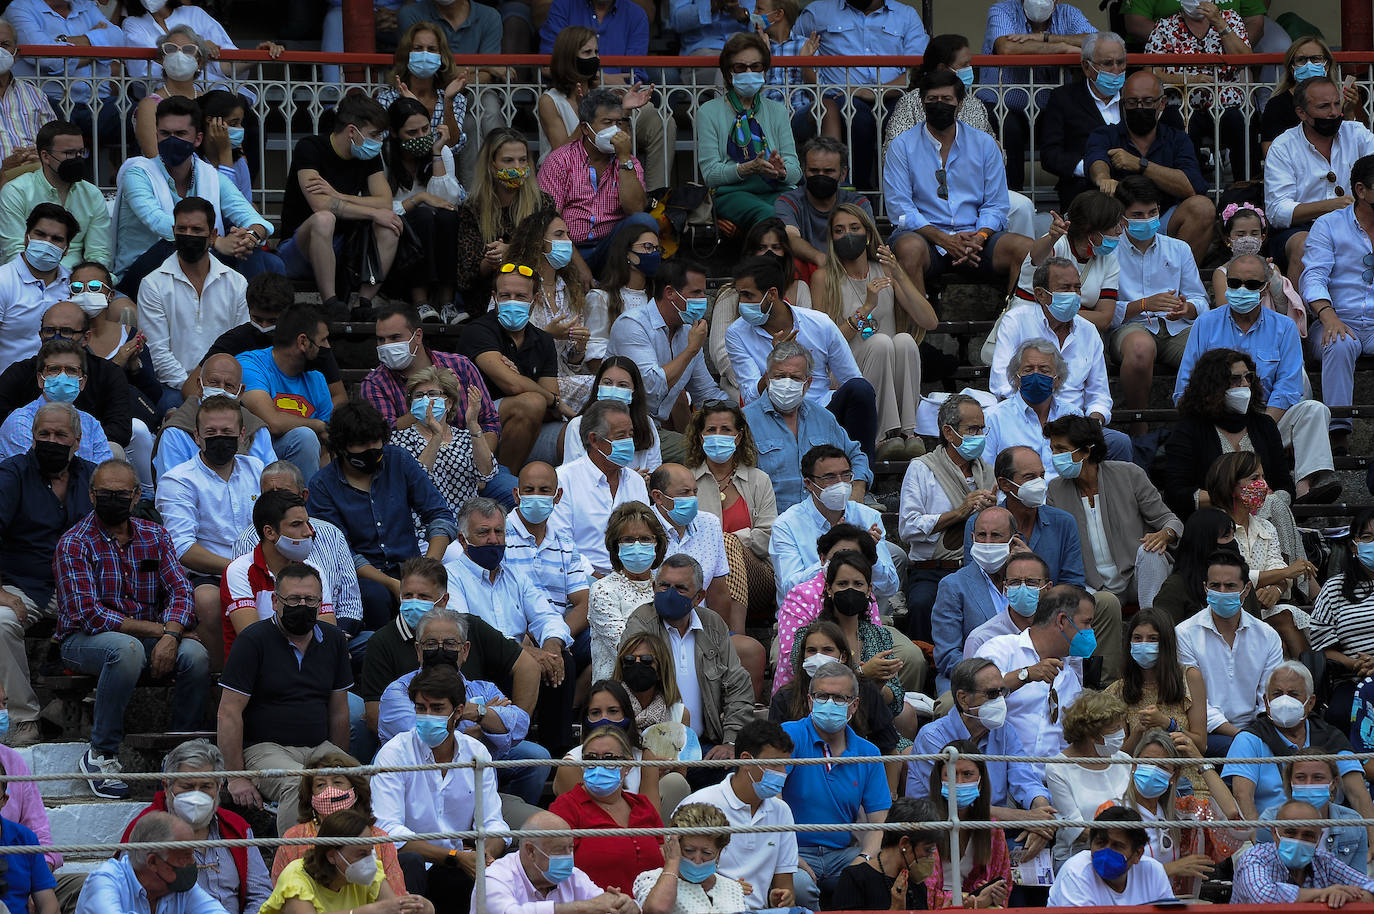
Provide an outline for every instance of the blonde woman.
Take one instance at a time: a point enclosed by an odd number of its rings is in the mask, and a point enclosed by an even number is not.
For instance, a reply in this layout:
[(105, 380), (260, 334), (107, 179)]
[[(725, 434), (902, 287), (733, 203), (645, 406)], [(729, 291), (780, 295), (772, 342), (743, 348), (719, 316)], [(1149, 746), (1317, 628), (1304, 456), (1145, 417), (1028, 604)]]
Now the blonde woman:
[[(474, 386), (463, 390), (454, 374), (447, 369), (431, 367), (415, 373), (407, 383), (407, 395), (411, 414), (417, 420), (406, 428), (394, 430), (389, 443), (405, 449), (425, 468), (432, 482), (455, 514), (493, 478), (495, 470), (493, 456), (483, 434), (479, 419), (482, 393)], [(461, 432), (452, 424), (460, 421), (464, 424)]]
[(690, 723), (690, 717), (678, 688), (672, 655), (663, 639), (653, 634), (645, 633), (633, 637), (620, 646), (613, 669), (612, 678), (624, 684), (629, 697), (636, 725), (641, 729), (663, 722)]
[(447, 143), (455, 154), (466, 145), (468, 138), (461, 127), (467, 112), (468, 101), (463, 91), (470, 77), (470, 70), (456, 68), (446, 39), (440, 30), (427, 23), (417, 23), (404, 33), (398, 43), (390, 76), (392, 85), (378, 92), (377, 101), (385, 108), (401, 97), (413, 98), (431, 112), (431, 127), (436, 130), (442, 125), (446, 128)]
[[(1119, 696), (1088, 690), (1081, 693), (1071, 706), (1061, 712), (1064, 739), (1069, 743), (1060, 755), (1075, 760), (1075, 764), (1051, 764), (1045, 766), (1045, 777), (1052, 804), (1065, 819), (1092, 820), (1103, 803), (1121, 800), (1130, 781), (1129, 766), (1107, 763), (1106, 759), (1127, 757), (1122, 751), (1125, 739), (1127, 708)], [(1088, 848), (1088, 830), (1077, 828), (1060, 828), (1056, 832), (1052, 854), (1056, 868), (1075, 854)]]
[[(920, 398), (921, 362), (917, 339), (937, 326), (936, 313), (886, 245), (879, 245), (878, 231), (870, 216), (855, 204), (837, 203), (828, 222), (827, 262), (811, 280), (813, 307), (831, 316), (847, 340), (863, 375), (876, 389), (878, 401), (879, 458), (915, 457), (925, 452), (915, 434), (916, 409)], [(898, 330), (897, 305), (915, 328), (915, 334)]]
[[(667, 837), (663, 846), (664, 865), (658, 869), (641, 872), (634, 880), (634, 896), (644, 914), (733, 914), (747, 909), (744, 886), (738, 881), (718, 874), (717, 869), (720, 854), (730, 841), (729, 834), (684, 834)], [(704, 803), (689, 803), (678, 806), (669, 823), (672, 828), (727, 828), (731, 824), (717, 807)]]

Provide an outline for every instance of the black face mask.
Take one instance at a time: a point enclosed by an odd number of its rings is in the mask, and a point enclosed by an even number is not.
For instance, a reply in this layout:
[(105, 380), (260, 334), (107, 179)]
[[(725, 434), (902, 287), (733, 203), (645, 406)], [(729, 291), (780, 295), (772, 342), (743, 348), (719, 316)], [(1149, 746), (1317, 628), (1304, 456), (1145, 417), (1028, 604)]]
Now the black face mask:
[(1158, 112), (1151, 108), (1134, 108), (1125, 110), (1124, 115), (1126, 125), (1131, 135), (1142, 136), (1148, 134), (1155, 129), (1158, 119)]
[(383, 452), (381, 448), (371, 448), (360, 452), (345, 452), (344, 457), (348, 464), (358, 471), (370, 475), (376, 474), (381, 468), (383, 457)]
[(299, 637), (308, 634), (315, 624), (317, 617), (317, 608), (305, 605), (285, 605), (281, 607), (280, 618), (280, 626), (287, 634)]
[(634, 692), (644, 692), (655, 687), (659, 681), (658, 674), (651, 665), (636, 662), (623, 668), (623, 679), (627, 687)]
[(831, 603), (836, 613), (845, 616), (858, 616), (867, 609), (869, 601), (868, 595), (856, 589), (844, 589), (831, 594)]
[(174, 234), (173, 240), (178, 256), (183, 260), (192, 264), (200, 262), (207, 254), (209, 247), (209, 236), (204, 236), (184, 234)]
[(173, 868), (176, 874), (173, 880), (167, 884), (167, 892), (175, 894), (185, 893), (195, 887), (198, 873), (198, 865), (193, 862), (184, 866)]
[(835, 196), (838, 190), (838, 182), (836, 178), (826, 175), (811, 175), (806, 178), (806, 190), (814, 197), (821, 200), (827, 200)]
[(582, 76), (589, 77), (596, 75), (600, 68), (600, 57), (595, 55), (589, 58), (577, 58), (575, 62), (575, 68), (578, 74)]
[(34, 451), (40, 472), (43, 477), (48, 478), (58, 475), (68, 467), (71, 461), (72, 450), (70, 446), (53, 441), (35, 441), (34, 446)]
[(460, 657), (460, 651), (441, 648), (437, 648), (430, 650), (423, 650), (421, 666), (426, 669), (438, 665), (447, 665), (456, 669), (459, 665)]
[(956, 106), (947, 102), (931, 102), (923, 105), (927, 122), (931, 128), (942, 131), (947, 129), (955, 123), (957, 112)]
[(841, 260), (848, 261), (855, 260), (867, 250), (868, 240), (866, 233), (848, 233), (832, 240), (832, 244), (836, 254)]
[(124, 524), (130, 517), (132, 507), (129, 495), (122, 493), (116, 494), (101, 494), (96, 496), (93, 507), (98, 519), (107, 526), (114, 527)]
[(1334, 137), (1339, 133), (1343, 118), (1340, 116), (1313, 118), (1312, 128), (1319, 136), (1326, 137)]
[(58, 179), (68, 184), (73, 184), (85, 179), (89, 173), (89, 159), (84, 158), (70, 158), (62, 160), (55, 169)]
[(225, 466), (233, 460), (238, 451), (239, 437), (235, 435), (217, 435), (204, 438), (204, 453), (206, 461), (209, 465), (216, 468)]

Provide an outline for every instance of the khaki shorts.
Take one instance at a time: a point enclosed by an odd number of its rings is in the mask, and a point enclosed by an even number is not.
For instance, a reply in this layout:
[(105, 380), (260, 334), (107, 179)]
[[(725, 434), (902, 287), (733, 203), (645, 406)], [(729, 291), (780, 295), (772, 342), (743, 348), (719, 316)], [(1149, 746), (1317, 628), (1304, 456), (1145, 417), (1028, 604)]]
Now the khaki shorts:
[(1143, 323), (1126, 323), (1111, 332), (1108, 344), (1108, 348), (1112, 361), (1119, 365), (1122, 360), (1122, 343), (1130, 333), (1144, 333), (1150, 335), (1155, 341), (1157, 349), (1156, 363), (1176, 368), (1180, 365), (1187, 343), (1191, 327), (1170, 336), (1164, 329), (1152, 332)]

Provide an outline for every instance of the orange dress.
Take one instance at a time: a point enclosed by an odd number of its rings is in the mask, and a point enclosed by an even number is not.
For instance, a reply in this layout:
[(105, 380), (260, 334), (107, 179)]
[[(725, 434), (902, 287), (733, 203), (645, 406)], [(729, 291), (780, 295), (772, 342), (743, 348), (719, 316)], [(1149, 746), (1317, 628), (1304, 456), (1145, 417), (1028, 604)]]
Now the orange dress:
[[(376, 846), (388, 884), (397, 895), (407, 894), (404, 878), (398, 859), (395, 843), (384, 843)], [(292, 861), (302, 858), (311, 845), (286, 845), (278, 847), (271, 870), (273, 885), (277, 882), (282, 872)], [(312, 838), (318, 835), (318, 823), (311, 821), (292, 826), (282, 837), (287, 838)], [(369, 831), (372, 837), (385, 837), (387, 833), (373, 825)]]

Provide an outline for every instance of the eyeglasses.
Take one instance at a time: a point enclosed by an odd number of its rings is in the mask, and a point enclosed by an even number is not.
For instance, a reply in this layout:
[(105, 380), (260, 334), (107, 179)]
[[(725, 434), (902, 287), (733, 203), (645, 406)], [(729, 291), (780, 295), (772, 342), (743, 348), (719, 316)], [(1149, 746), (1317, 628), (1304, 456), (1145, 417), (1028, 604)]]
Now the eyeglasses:
[(612, 753), (600, 754), (584, 753), (582, 758), (586, 761), (617, 762), (621, 762), (629, 760), (625, 756)]
[(847, 704), (855, 700), (855, 696), (832, 693), (811, 692), (810, 696), (813, 701), (823, 701), (828, 700), (838, 702), (842, 704)]
[(525, 277), (533, 278), (535, 274), (531, 267), (521, 264), (509, 263), (505, 263), (500, 266), (499, 271), (500, 274), (506, 274), (514, 272)]
[(761, 73), (765, 71), (765, 66), (761, 60), (753, 63), (733, 63), (729, 70), (734, 74), (740, 74), (747, 72)]
[(1240, 382), (1238, 383), (1250, 384), (1254, 378), (1254, 374), (1248, 370), (1240, 374), (1230, 374), (1230, 380), (1234, 383)]
[(1031, 578), (1013, 579), (1009, 578), (1005, 580), (1005, 584), (1008, 589), (1020, 586), (1026, 586), (1035, 589), (1039, 589), (1047, 585), (1049, 581), (1037, 578)]
[(40, 326), (40, 338), (47, 340), (55, 338), (60, 338), (66, 340), (74, 340), (84, 334), (85, 330), (69, 327)]
[(949, 194), (946, 169), (940, 168), (935, 170), (935, 176), (937, 183), (937, 195), (941, 200), (949, 200)]
[(980, 690), (974, 694), (982, 694), (989, 701), (995, 700), (1009, 694), (1010, 690), (1005, 687), (996, 687), (984, 690)]
[(1298, 67), (1312, 63), (1316, 63), (1327, 64), (1327, 58), (1323, 55), (1300, 55), (1293, 58), (1293, 63), (1294, 67)]
[(422, 651), (431, 651), (440, 649), (456, 651), (462, 648), (462, 642), (456, 639), (446, 639), (442, 640), (432, 639), (427, 639), (419, 643)]
[(643, 254), (650, 254), (662, 251), (661, 246), (653, 242), (645, 242), (643, 243), (634, 245), (631, 249), (633, 252)]
[(317, 598), (307, 597), (296, 597), (294, 598), (281, 598), (281, 602), (283, 606), (292, 607), (300, 607), (319, 608), (321, 605), (321, 600)]
[(822, 476), (814, 476), (810, 477), (812, 480), (822, 484), (828, 486), (843, 482), (848, 483), (852, 482), (854, 478), (854, 474), (850, 471), (846, 471), (841, 473), (833, 473)]
[(1243, 280), (1239, 278), (1228, 276), (1226, 281), (1228, 289), (1238, 289), (1243, 288), (1253, 291), (1258, 291), (1263, 289), (1267, 284), (1267, 280), (1259, 279), (1251, 279)]
[(76, 147), (59, 153), (55, 151), (48, 151), (49, 154), (55, 157), (68, 160), (75, 159), (84, 159), (88, 157), (89, 151), (84, 147)]
[(657, 539), (649, 534), (645, 536), (637, 537), (626, 536), (617, 540), (617, 545), (621, 546), (628, 545), (657, 545)]
[(161, 45), (160, 49), (164, 55), (168, 55), (180, 52), (192, 56), (199, 56), (200, 49), (197, 45), (188, 43), (179, 45), (173, 42), (166, 42)]
[(1122, 108), (1126, 110), (1155, 108), (1163, 96), (1157, 96), (1155, 97), (1131, 98), (1123, 98), (1121, 101)]
[(83, 369), (67, 366), (50, 366), (43, 369), (40, 374), (44, 379), (52, 379), (61, 376), (66, 376), (80, 379), (84, 374)]
[(92, 280), (88, 281), (75, 281), (71, 282), (69, 287), (72, 294), (81, 294), (86, 291), (95, 292), (104, 292), (111, 288), (108, 284), (99, 280)]
[(140, 490), (97, 489), (95, 489), (92, 494), (98, 499), (133, 498)]
[(962, 436), (974, 436), (986, 434), (987, 426), (967, 426), (960, 428), (954, 430)]
[(649, 653), (644, 655), (626, 655), (621, 658), (621, 663), (624, 668), (635, 664), (640, 664), (652, 666), (656, 664), (656, 658)]

